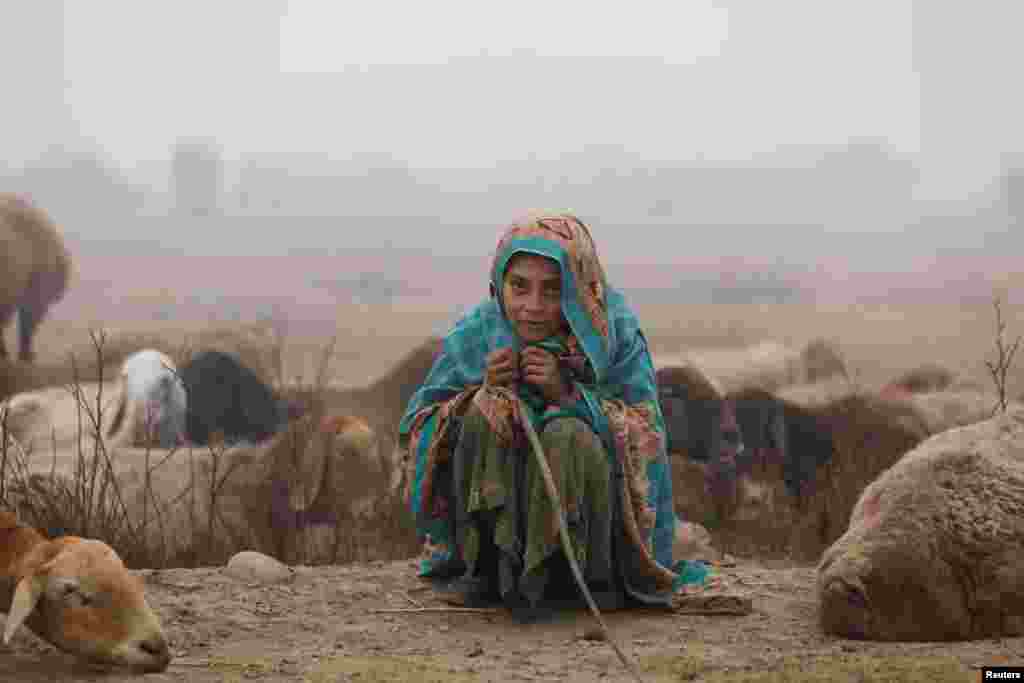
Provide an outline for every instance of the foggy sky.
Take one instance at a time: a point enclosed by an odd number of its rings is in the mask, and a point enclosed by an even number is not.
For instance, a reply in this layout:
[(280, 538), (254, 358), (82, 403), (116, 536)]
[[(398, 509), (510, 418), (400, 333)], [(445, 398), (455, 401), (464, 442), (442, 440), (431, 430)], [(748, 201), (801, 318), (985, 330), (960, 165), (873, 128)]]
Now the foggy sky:
[[(353, 150), (386, 149), (415, 166), (486, 166), (491, 160), (535, 154), (549, 157), (590, 142), (614, 142), (655, 158), (741, 158), (791, 143), (839, 143), (852, 136), (881, 135), (902, 151), (917, 150), (916, 80), (911, 68), (909, 5), (799, 2), (744, 5), (695, 0), (685, 3), (541, 3), (339, 3), (299, 1), (196, 3), (110, 2), (98, 9), (69, 3), (65, 10), (65, 75), (70, 82), (69, 109), (83, 134), (99, 138), (116, 158), (163, 157), (176, 135), (215, 135), (229, 152), (323, 150), (344, 156)], [(561, 57), (572, 65), (538, 64), (538, 57)]]
[(1012, 35), (1024, 13), (1012, 0), (966, 4), (947, 0), (876, 0), (854, 3), (837, 0), (693, 0), (675, 3), (413, 2), (339, 3), (311, 0), (201, 1), (111, 0), (100, 4), (36, 0), (18, 5), (20, 29), (7, 31), (0, 49), (0, 66), (22, 95), (0, 109), (2, 145), (9, 164), (32, 160), (53, 140), (101, 153), (127, 168), (147, 159), (167, 159), (175, 140), (192, 135), (217, 139), (230, 160), (263, 153), (316, 152), (343, 159), (360, 152), (382, 152), (415, 168), (492, 167), (497, 159), (554, 159), (592, 144), (611, 143), (651, 160), (754, 160), (787, 146), (835, 144), (862, 137), (879, 138), (921, 164), (920, 198), (966, 199), (989, 183), (1009, 154), (1022, 152), (1020, 90), (1013, 81), (1024, 54)]
[[(1020, 134), (1000, 129), (1021, 106), (1010, 76), (1015, 72), (1007, 27), (1018, 26), (1022, 11), (1010, 0), (965, 5), (947, 0), (858, 2), (799, 0), (777, 2), (692, 0), (678, 3), (519, 2), (515, 3), (418, 2), (336, 3), (312, 0), (225, 0), (219, 3), (112, 0), (102, 3), (63, 3), (63, 42), (57, 25), (61, 2), (43, 0), (18, 6), (28, 25), (41, 21), (53, 25), (51, 50), (37, 30), (13, 39), (23, 58), (3, 68), (17, 69), (23, 79), (62, 92), (69, 133), (98, 144), (119, 162), (165, 157), (176, 136), (202, 134), (220, 139), (229, 153), (317, 149), (344, 156), (355, 150), (386, 149), (415, 166), (481, 165), (529, 151), (545, 156), (591, 142), (614, 141), (655, 158), (743, 158), (787, 144), (840, 142), (852, 136), (882, 135), (899, 151), (923, 154), (922, 126), (959, 132), (985, 151), (972, 155), (975, 179), (994, 173), (992, 153), (1010, 140), (1019, 152)], [(969, 86), (976, 111), (960, 105), (944, 122), (942, 111), (922, 112), (922, 103), (956, 102), (952, 94)], [(542, 57), (573, 59), (574, 81), (546, 77)], [(933, 48), (914, 59), (914, 42), (930, 37)], [(955, 72), (945, 51), (962, 57)], [(13, 123), (29, 124), (27, 111)]]

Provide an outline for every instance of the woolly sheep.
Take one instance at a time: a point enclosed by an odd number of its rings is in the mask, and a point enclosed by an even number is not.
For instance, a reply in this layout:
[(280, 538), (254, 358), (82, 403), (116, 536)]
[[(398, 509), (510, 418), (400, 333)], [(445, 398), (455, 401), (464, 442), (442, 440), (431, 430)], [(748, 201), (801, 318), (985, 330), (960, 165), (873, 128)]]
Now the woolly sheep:
[(726, 394), (748, 388), (772, 390), (791, 385), (819, 381), (832, 377), (847, 375), (840, 356), (826, 341), (814, 340), (801, 351), (774, 341), (764, 341), (754, 345), (737, 349), (725, 348), (693, 349), (681, 354), (655, 354), (654, 361), (656, 367), (683, 366), (695, 366), (705, 375), (714, 380)]
[(865, 488), (853, 509), (847, 531), (823, 555), (817, 572), (821, 624), (826, 632), (849, 638), (886, 641), (935, 641), (995, 638), (1024, 635), (1024, 409), (1018, 406), (1006, 414), (965, 427), (948, 430), (920, 444)]
[[(56, 227), (42, 210), (16, 195), (0, 192), (0, 333), (7, 325), (16, 311), (18, 315), (19, 361), (31, 362), (35, 357), (32, 347), (34, 333), (51, 306), (63, 297), (70, 277), (71, 258)], [(5, 358), (7, 353), (2, 334), (0, 334), (0, 358)]]
[(114, 445), (175, 447), (185, 441), (185, 424), (187, 405), (185, 388), (177, 373), (173, 360), (163, 353), (152, 349), (146, 349), (133, 354), (124, 361), (119, 375), (117, 391), (119, 399), (115, 414), (107, 431), (107, 436)]

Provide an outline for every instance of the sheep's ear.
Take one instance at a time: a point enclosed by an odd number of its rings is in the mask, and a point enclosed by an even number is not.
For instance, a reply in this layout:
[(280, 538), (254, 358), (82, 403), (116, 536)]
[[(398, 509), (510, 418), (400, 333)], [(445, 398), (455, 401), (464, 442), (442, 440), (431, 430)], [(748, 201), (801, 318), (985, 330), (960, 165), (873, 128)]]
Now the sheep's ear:
[(9, 511), (4, 510), (0, 510), (0, 529), (13, 529), (19, 526), (17, 518), (15, 514)]
[(43, 576), (35, 576), (31, 575), (23, 578), (18, 582), (10, 609), (9, 608), (3, 639), (4, 645), (8, 644), (14, 633), (24, 622), (34, 610), (45, 591), (47, 578)]

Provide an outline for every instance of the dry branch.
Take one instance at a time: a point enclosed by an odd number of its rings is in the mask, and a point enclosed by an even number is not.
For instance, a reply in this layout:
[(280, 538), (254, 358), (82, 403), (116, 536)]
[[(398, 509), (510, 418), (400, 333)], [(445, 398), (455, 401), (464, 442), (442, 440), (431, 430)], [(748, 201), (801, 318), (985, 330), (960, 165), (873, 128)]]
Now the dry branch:
[(1006, 413), (1008, 407), (1007, 390), (1007, 376), (1020, 345), (1022, 337), (1018, 336), (1008, 345), (1005, 339), (1006, 325), (1002, 315), (1002, 307), (1001, 298), (995, 294), (992, 301), (995, 313), (996, 332), (995, 337), (996, 354), (996, 361), (984, 360), (985, 365), (988, 370), (997, 391), (997, 402), (992, 411), (993, 416), (998, 412)]

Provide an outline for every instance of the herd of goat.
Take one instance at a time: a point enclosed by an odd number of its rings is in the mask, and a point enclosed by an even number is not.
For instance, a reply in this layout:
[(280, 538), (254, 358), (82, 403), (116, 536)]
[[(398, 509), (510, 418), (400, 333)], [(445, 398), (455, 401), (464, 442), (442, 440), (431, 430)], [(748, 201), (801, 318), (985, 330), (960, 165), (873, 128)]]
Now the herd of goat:
[[(0, 236), (9, 262), (0, 299), (0, 326), (19, 313), (19, 363), (11, 363), (0, 345), (0, 413), (5, 466), (12, 448), (33, 481), (71, 476), (85, 454), (117, 453), (108, 459), (128, 517), (160, 520), (143, 528), (149, 545), (159, 546), (165, 559), (186, 551), (195, 533), (194, 519), (215, 519), (239, 547), (259, 549), (287, 561), (325, 562), (335, 557), (339, 521), (373, 516), (382, 500), (398, 498), (404, 470), (395, 441), (400, 414), (442, 349), (441, 339), (428, 339), (372, 385), (356, 389), (275, 387), (229, 348), (200, 348), (177, 364), (165, 349), (139, 348), (125, 354), (112, 380), (78, 376), (73, 389), (30, 376), (32, 332), (67, 284), (70, 262), (53, 227), (39, 210), (20, 199), (0, 194)], [(922, 490), (941, 485), (950, 461), (994, 488), (1024, 484), (1019, 468), (1023, 419), (1016, 403), (1002, 422), (991, 420), (994, 396), (939, 368), (923, 367), (878, 388), (856, 387), (838, 355), (826, 342), (816, 341), (799, 350), (768, 342), (746, 348), (654, 355), (659, 394), (676, 481), (676, 508), (682, 520), (757, 519), (779, 505), (804, 510), (831, 466), (872, 454), (862, 481), (846, 482), (857, 494), (822, 533), (821, 594), (824, 626), (839, 635), (881, 639), (1010, 635), (1024, 631), (1024, 610), (976, 601), (953, 608), (929, 591), (913, 622), (883, 609), (871, 595), (887, 586), (869, 560), (873, 548), (892, 548), (884, 530), (920, 513)], [(11, 512), (0, 512), (0, 586), (7, 615), (5, 643), (21, 624), (57, 646), (91, 660), (161, 671), (170, 661), (166, 640), (139, 584), (108, 544), (26, 527)], [(1020, 597), (1024, 584), (1002, 565), (1024, 559), (1024, 533), (1014, 517), (1005, 544), (976, 544), (994, 558), (990, 576), (971, 576), (979, 596), (1007, 590)], [(920, 524), (917, 534), (942, 536), (931, 562), (957, 556), (957, 531)], [(1009, 446), (990, 456), (980, 446), (995, 428)], [(1024, 511), (1013, 490), (1005, 494), (1010, 515)], [(195, 488), (218, 491), (218, 497), (178, 495)], [(942, 586), (942, 580), (922, 570), (920, 581)], [(301, 549), (296, 546), (297, 531), (309, 532)], [(970, 449), (952, 439), (973, 435)], [(948, 502), (936, 496), (928, 515)], [(364, 467), (367, 477), (352, 477), (352, 467)], [(937, 632), (926, 633), (930, 615)], [(5, 481), (5, 497), (17, 499)], [(380, 489), (365, 484), (375, 476)], [(904, 586), (916, 580), (900, 574)]]

